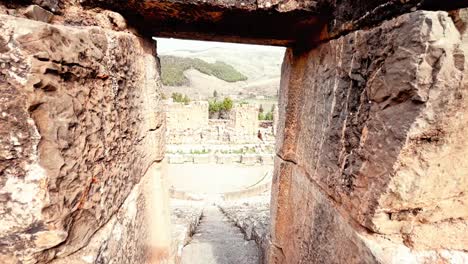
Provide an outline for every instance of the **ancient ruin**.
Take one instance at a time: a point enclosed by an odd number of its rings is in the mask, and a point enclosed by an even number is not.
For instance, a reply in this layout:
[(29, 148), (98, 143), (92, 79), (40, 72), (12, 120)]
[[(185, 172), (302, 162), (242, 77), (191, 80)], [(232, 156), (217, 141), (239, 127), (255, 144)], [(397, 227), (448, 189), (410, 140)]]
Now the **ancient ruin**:
[[(233, 192), (220, 206), (226, 217), (235, 222), (261, 248), (259, 258), (264, 263), (468, 263), (468, 91), (468, 1), (406, 0), (316, 0), (150, 0), (0, 0), (0, 263), (177, 263), (180, 249), (171, 232), (179, 220), (170, 214), (169, 189), (166, 176), (166, 108), (161, 95), (160, 66), (152, 36), (160, 36), (286, 46), (287, 50), (283, 63), (276, 134), (275, 169), (272, 178), (271, 205), (253, 199), (242, 201), (244, 193)], [(197, 218), (199, 208), (195, 206), (181, 212), (181, 218)], [(212, 212), (213, 218), (223, 218), (216, 212)]]

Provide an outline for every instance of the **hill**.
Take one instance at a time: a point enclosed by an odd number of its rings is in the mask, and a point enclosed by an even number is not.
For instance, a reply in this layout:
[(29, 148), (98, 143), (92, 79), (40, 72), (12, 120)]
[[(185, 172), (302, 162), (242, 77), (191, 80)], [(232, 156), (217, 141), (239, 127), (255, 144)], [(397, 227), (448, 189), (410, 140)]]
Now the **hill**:
[(199, 58), (187, 58), (172, 56), (161, 56), (160, 58), (161, 62), (162, 76), (161, 76), (163, 84), (169, 86), (178, 86), (189, 85), (190, 83), (189, 79), (184, 74), (184, 72), (192, 68), (204, 74), (209, 75), (228, 82), (235, 82), (248, 80), (246, 76), (239, 72), (232, 66), (221, 61), (217, 61), (213, 63), (209, 63)]
[[(260, 96), (264, 96), (268, 98), (275, 98), (278, 92), (280, 80), (281, 66), (284, 54), (284, 49), (256, 46), (252, 46), (252, 48), (225, 48), (215, 47), (197, 51), (183, 50), (177, 50), (167, 51), (159, 55), (162, 63), (162, 71), (166, 80), (163, 89), (164, 93), (168, 96), (174, 92), (183, 93), (196, 100), (201, 99), (206, 99), (212, 96), (215, 89), (219, 96), (229, 96), (238, 100)], [(222, 68), (225, 74), (214, 73), (203, 69), (207, 67)], [(192, 66), (186, 67), (186, 61), (192, 63), (199, 60), (203, 61), (203, 67)], [(170, 66), (171, 62), (167, 59), (173, 57), (178, 57), (177, 61), (181, 62), (181, 65), (175, 66)], [(176, 74), (174, 77), (167, 76), (167, 74)], [(169, 66), (174, 68), (163, 68)], [(183, 76), (179, 74), (182, 70)]]

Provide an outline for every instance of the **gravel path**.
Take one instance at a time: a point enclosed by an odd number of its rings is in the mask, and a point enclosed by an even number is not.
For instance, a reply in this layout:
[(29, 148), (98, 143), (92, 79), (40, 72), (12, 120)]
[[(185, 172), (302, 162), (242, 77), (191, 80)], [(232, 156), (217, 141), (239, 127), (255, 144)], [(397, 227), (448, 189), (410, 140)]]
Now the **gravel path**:
[(252, 240), (247, 242), (244, 238), (244, 234), (225, 217), (218, 208), (214, 206), (210, 206), (203, 210), (203, 217), (190, 243), (183, 249), (182, 256), (182, 264), (258, 264), (260, 261), (260, 253), (256, 243)]

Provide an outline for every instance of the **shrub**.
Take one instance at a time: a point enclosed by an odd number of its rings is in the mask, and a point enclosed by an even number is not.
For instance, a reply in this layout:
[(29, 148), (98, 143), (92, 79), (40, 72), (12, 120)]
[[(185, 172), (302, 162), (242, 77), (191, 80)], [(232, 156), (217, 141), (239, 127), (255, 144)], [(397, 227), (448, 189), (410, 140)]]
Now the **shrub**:
[(186, 94), (183, 98), (183, 103), (186, 105), (188, 105), (190, 102), (191, 101), (187, 95)]
[(233, 101), (231, 98), (227, 97), (222, 101), (218, 101), (215, 99), (211, 101), (209, 101), (209, 107), (210, 119), (214, 116), (218, 116), (219, 118), (223, 119), (227, 118), (227, 113), (232, 110), (233, 106)]
[(258, 116), (258, 120), (263, 121), (272, 121), (273, 119), (273, 112), (270, 111), (265, 114), (266, 113), (259, 112)]
[(216, 100), (212, 100), (214, 101), (209, 101), (209, 112), (212, 113), (219, 112), (221, 110), (222, 104), (221, 102), (217, 102)]
[(231, 98), (227, 97), (225, 98), (224, 99), (222, 105), (223, 109), (222, 110), (229, 112), (231, 109), (232, 111), (233, 106), (233, 102)]
[(191, 100), (190, 99), (188, 96), (180, 93), (174, 92), (176, 93), (172, 93), (171, 99), (172, 98), (174, 102), (182, 103), (186, 104), (186, 105), (190, 103)]
[(258, 120), (265, 120), (265, 115), (261, 112), (259, 112), (258, 115)]

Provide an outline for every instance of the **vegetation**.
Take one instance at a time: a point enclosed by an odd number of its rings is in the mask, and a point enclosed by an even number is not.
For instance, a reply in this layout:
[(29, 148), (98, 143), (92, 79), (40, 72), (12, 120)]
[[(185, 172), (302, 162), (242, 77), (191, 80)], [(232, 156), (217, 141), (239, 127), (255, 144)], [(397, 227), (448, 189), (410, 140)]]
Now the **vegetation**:
[(190, 102), (191, 101), (189, 97), (186, 95), (179, 93), (172, 93), (171, 99), (172, 98), (174, 102), (183, 103), (186, 105), (188, 105)]
[(189, 153), (194, 154), (207, 154), (211, 152), (210, 150), (204, 149), (202, 150), (191, 150), (191, 152)]
[(220, 149), (219, 153), (224, 154), (254, 154), (260, 152), (254, 147), (246, 147), (239, 149), (221, 150)]
[(185, 58), (173, 56), (161, 56), (161, 76), (163, 84), (169, 86), (180, 86), (188, 84), (188, 80), (184, 74), (185, 71), (192, 68), (208, 75), (214, 76), (222, 80), (229, 82), (234, 82), (247, 80), (247, 77), (230, 65), (220, 61), (216, 61), (215, 63), (209, 63), (200, 59)]
[(232, 110), (233, 106), (233, 101), (231, 98), (227, 97), (222, 101), (218, 101), (215, 99), (211, 101), (209, 101), (209, 111), (210, 117), (212, 117), (216, 115), (220, 118), (223, 119), (223, 118), (227, 118), (227, 113)]
[(266, 113), (266, 114), (262, 112), (259, 111), (258, 116), (258, 120), (263, 121), (272, 121), (273, 119), (273, 112), (271, 111)]

